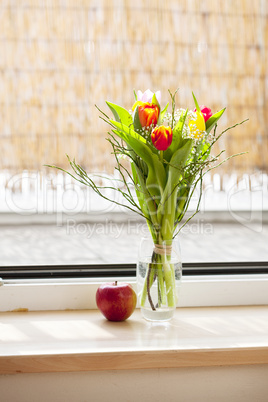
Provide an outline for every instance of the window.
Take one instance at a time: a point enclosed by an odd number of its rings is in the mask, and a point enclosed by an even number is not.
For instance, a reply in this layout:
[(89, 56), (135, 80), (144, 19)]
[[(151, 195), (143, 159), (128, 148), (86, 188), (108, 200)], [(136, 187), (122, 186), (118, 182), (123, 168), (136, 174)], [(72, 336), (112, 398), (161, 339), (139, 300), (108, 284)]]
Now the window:
[(185, 226), (181, 236), (182, 260), (188, 263), (267, 261), (268, 218), (267, 167), (266, 149), (267, 145), (267, 99), (263, 96), (267, 75), (265, 68), (267, 48), (267, 12), (260, 2), (243, 2), (241, 7), (231, 1), (211, 2), (205, 6), (196, 2), (166, 2), (152, 5), (142, 0), (132, 4), (106, 1), (94, 6), (81, 1), (70, 0), (56, 5), (25, 1), (22, 5), (4, 1), (0, 8), (1, 31), (0, 36), (1, 58), (0, 81), (0, 145), (3, 153), (0, 161), (1, 265), (10, 268), (16, 266), (38, 266), (88, 264), (126, 264), (135, 262), (139, 239), (146, 230), (146, 225), (136, 217), (95, 198), (90, 191), (70, 181), (68, 177), (51, 169), (45, 169), (43, 165), (49, 163), (67, 168), (66, 153), (75, 158), (90, 172), (105, 172), (113, 176), (113, 160), (106, 138), (107, 126), (99, 119), (95, 103), (103, 110), (106, 99), (131, 107), (133, 102), (133, 88), (161, 90), (164, 102), (169, 100), (167, 89), (174, 91), (179, 85), (177, 104), (192, 107), (191, 90), (215, 111), (227, 105), (227, 111), (221, 124), (225, 127), (249, 117), (250, 121), (225, 135), (220, 145), (226, 149), (226, 155), (242, 151), (250, 151), (247, 155), (233, 159), (219, 169), (215, 175), (206, 177), (201, 212), (192, 223)]

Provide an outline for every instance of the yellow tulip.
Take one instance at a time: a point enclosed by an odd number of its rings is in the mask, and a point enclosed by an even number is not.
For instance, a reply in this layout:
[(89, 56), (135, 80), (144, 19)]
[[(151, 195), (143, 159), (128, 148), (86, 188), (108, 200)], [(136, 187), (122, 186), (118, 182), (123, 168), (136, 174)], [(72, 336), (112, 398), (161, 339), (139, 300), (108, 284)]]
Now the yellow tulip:
[(197, 139), (200, 138), (202, 138), (206, 129), (205, 121), (204, 118), (203, 114), (197, 111), (195, 112), (197, 117), (196, 120), (190, 120), (189, 123), (189, 128), (192, 135), (194, 137)]

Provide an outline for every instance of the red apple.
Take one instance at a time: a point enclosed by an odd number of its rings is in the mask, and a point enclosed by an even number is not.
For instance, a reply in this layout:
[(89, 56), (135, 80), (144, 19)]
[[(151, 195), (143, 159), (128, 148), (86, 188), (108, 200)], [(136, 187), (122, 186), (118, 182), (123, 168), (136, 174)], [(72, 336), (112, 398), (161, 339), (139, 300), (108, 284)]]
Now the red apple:
[(96, 302), (99, 309), (106, 318), (111, 321), (123, 321), (130, 317), (134, 310), (136, 306), (137, 298), (136, 294), (131, 285), (127, 283), (119, 283), (118, 284), (116, 280), (114, 283), (106, 283), (101, 285), (98, 289), (96, 293)]

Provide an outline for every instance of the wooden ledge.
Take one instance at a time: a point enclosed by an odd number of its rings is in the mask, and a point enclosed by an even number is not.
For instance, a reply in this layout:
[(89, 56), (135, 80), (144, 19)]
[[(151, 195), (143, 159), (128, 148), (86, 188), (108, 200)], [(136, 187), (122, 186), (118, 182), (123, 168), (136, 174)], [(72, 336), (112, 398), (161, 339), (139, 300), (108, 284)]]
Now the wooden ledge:
[(141, 319), (141, 314), (138, 309), (128, 321), (119, 323), (107, 322), (97, 310), (79, 311), (0, 313), (0, 374), (63, 372), (111, 370), (144, 369), (236, 365), (268, 364), (268, 306), (255, 306), (253, 307), (184, 308), (177, 310), (175, 319), (167, 323), (151, 323)]

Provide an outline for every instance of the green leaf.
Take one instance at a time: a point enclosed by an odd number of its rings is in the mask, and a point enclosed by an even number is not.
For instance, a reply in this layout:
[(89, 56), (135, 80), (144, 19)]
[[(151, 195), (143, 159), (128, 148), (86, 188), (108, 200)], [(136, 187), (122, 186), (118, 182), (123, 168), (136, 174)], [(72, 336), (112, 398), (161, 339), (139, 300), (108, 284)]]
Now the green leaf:
[(206, 132), (209, 133), (213, 128), (224, 112), (226, 108), (224, 108), (213, 115), (207, 120), (206, 125)]
[(157, 208), (156, 204), (154, 200), (151, 196), (146, 187), (143, 176), (140, 169), (136, 164), (132, 162), (131, 165), (134, 183), (139, 185), (141, 187), (136, 188), (136, 192), (140, 207), (144, 215), (147, 220), (147, 223), (153, 239), (156, 241), (156, 234), (155, 232), (158, 228), (158, 223), (156, 217), (156, 212)]
[(211, 148), (210, 144), (209, 143), (205, 143), (203, 146), (202, 151), (203, 156), (201, 158), (204, 162), (207, 159), (210, 154)]
[(203, 140), (199, 142), (196, 147), (196, 150), (192, 158), (192, 163), (196, 164), (197, 163), (201, 161), (205, 161), (208, 157), (210, 155), (211, 149), (211, 144), (208, 143), (204, 140)]
[(131, 115), (127, 110), (122, 107), (117, 105), (110, 102), (106, 102), (113, 114), (116, 121), (121, 123), (129, 127), (130, 126), (133, 124), (132, 116)]
[(140, 122), (138, 110), (138, 105), (135, 109), (133, 117), (134, 129), (136, 131), (140, 131), (140, 132), (142, 131), (142, 127)]
[(195, 103), (196, 109), (199, 113), (202, 113), (200, 109), (199, 105), (195, 96), (193, 92), (192, 91), (192, 95)]
[(183, 139), (182, 137), (182, 133), (186, 118), (188, 112), (188, 108), (185, 112), (186, 113), (182, 112), (180, 118), (175, 127), (173, 130), (173, 136), (171, 145), (164, 153), (164, 159), (168, 161), (170, 161), (171, 158), (175, 151), (180, 148)]
[(158, 125), (160, 125), (162, 121), (164, 118), (164, 117), (169, 105), (169, 103), (167, 103), (165, 107), (160, 113), (158, 121)]
[(159, 113), (161, 111), (161, 107), (157, 99), (155, 94), (153, 94), (152, 101), (151, 103), (158, 106), (159, 110)]
[(173, 155), (170, 161), (169, 170), (169, 180), (174, 181), (175, 185), (178, 181), (178, 176), (182, 174), (184, 169), (185, 164), (190, 154), (192, 147), (193, 143), (193, 139), (186, 139), (184, 140), (183, 141), (183, 146), (178, 149)]
[[(131, 166), (132, 174), (135, 185), (135, 189), (139, 204), (142, 211), (145, 216), (145, 217), (149, 218), (149, 213), (145, 197), (144, 190), (143, 190), (145, 186), (144, 182), (140, 183), (142, 179), (138, 177), (137, 170), (138, 168), (132, 161)], [(138, 187), (139, 185), (140, 189)]]
[(177, 200), (178, 184), (182, 178), (185, 164), (190, 154), (192, 148), (193, 140), (189, 139), (184, 140), (183, 146), (176, 151), (173, 155), (170, 161), (169, 168), (168, 179), (161, 201), (160, 205), (158, 209), (157, 216), (159, 222), (163, 221), (163, 227), (162, 234), (168, 238), (172, 235), (172, 229), (174, 226)]
[(158, 206), (161, 199), (164, 189), (166, 182), (166, 174), (164, 166), (160, 161), (157, 154), (152, 153), (146, 156), (142, 158), (146, 163), (148, 167), (148, 174), (146, 182), (146, 186), (148, 190), (154, 199)]
[(133, 130), (128, 128), (120, 123), (115, 121), (110, 122), (119, 129), (112, 131), (117, 135), (126, 142), (131, 149), (145, 162), (148, 168), (148, 174), (147, 178), (146, 183), (147, 188), (152, 197), (158, 202), (161, 197), (164, 187), (166, 183), (166, 176), (165, 169), (162, 162), (159, 160), (159, 156), (151, 150), (150, 146), (147, 144), (145, 139)]
[(117, 121), (111, 120), (110, 119), (110, 123), (117, 129), (121, 132), (123, 133), (121, 134), (118, 133), (118, 134), (123, 140), (127, 142), (125, 138), (128, 138), (123, 134), (127, 134), (127, 136), (130, 136), (136, 139), (142, 143), (145, 143), (146, 145), (146, 140), (139, 134), (134, 131), (134, 130), (122, 123)]
[(162, 163), (159, 159), (158, 155), (154, 154), (150, 149), (148, 145), (141, 143), (131, 136), (127, 141), (129, 145), (135, 152), (146, 164), (148, 168), (148, 173), (146, 181), (146, 186), (148, 191), (158, 204), (163, 192), (166, 182), (166, 174), (165, 169)]
[[(111, 120), (110, 119), (110, 124), (120, 131), (129, 135), (136, 139), (145, 144), (146, 143), (149, 148), (150, 148), (151, 152), (156, 154), (157, 155), (158, 155), (158, 151), (157, 150), (153, 145), (146, 141), (146, 140), (143, 136), (139, 134), (131, 128), (126, 126), (123, 124), (122, 123)], [(124, 134), (118, 134), (123, 140), (127, 142), (125, 138)]]

